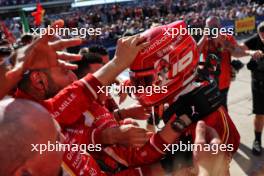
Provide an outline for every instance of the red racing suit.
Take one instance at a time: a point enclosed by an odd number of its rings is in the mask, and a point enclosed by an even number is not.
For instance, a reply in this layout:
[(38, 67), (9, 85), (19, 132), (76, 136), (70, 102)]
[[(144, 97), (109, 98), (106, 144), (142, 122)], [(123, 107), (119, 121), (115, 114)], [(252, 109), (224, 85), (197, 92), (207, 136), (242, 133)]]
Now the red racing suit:
[[(224, 109), (222, 105), (218, 110), (210, 114), (202, 119), (207, 125), (212, 127), (213, 128), (218, 132), (219, 136), (223, 143), (224, 144), (231, 144), (233, 145), (233, 149), (232, 153), (236, 152), (239, 146), (240, 142), (240, 137), (239, 133), (232, 120), (225, 108)], [(195, 131), (196, 123), (195, 123), (191, 125), (185, 130), (185, 133), (193, 135), (192, 136), (193, 141), (195, 138)], [(130, 81), (126, 80), (124, 85), (127, 86), (131, 85)], [(163, 108), (158, 108), (157, 110), (157, 114), (161, 115), (162, 113), (158, 111), (160, 110), (158, 109), (165, 109)], [(171, 104), (174, 100), (170, 100), (169, 103)]]
[[(97, 92), (99, 92), (100, 82), (90, 74), (89, 74), (82, 79), (73, 83), (62, 90), (54, 97), (44, 101), (39, 101), (26, 94), (19, 90), (16, 93), (16, 98), (26, 98), (38, 102), (48, 109), (52, 117), (56, 119), (62, 128), (62, 132), (66, 138), (66, 143), (87, 144), (100, 144), (100, 136), (103, 129), (111, 127), (115, 127), (119, 125), (115, 120), (112, 114), (105, 108), (97, 103), (96, 101), (98, 97)], [(91, 152), (95, 157), (101, 159), (114, 169), (117, 165), (112, 164), (118, 162), (123, 165), (128, 167), (128, 169), (114, 174), (115, 175), (149, 175), (149, 166), (138, 167), (143, 164), (149, 164), (159, 160), (163, 157), (164, 144), (168, 144), (157, 134), (154, 134), (144, 146), (139, 149), (135, 148), (129, 148), (117, 146), (109, 147), (111, 146), (103, 147), (103, 151), (99, 152)], [(70, 150), (70, 151), (64, 153), (63, 162), (64, 167), (70, 175), (93, 175), (93, 176), (105, 174), (100, 169), (92, 157), (88, 154), (81, 154), (78, 152)]]
[[(223, 144), (231, 144), (233, 145), (231, 153), (235, 153), (237, 150), (239, 146), (240, 142), (240, 136), (234, 124), (226, 110), (222, 105), (218, 110), (210, 114), (206, 117), (202, 119), (207, 125), (215, 129), (217, 132)], [(185, 131), (188, 133), (192, 135), (192, 139), (195, 139), (195, 130), (196, 124), (191, 124), (191, 126)]]

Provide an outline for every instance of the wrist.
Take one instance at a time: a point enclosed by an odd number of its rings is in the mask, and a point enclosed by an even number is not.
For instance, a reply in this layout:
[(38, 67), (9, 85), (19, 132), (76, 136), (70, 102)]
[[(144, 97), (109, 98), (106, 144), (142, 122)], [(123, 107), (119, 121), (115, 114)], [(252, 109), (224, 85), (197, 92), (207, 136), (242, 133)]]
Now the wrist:
[(112, 59), (112, 61), (115, 65), (120, 71), (120, 72), (126, 70), (124, 69), (128, 68), (129, 64), (124, 62), (123, 60), (125, 60), (117, 56), (113, 56), (115, 57)]
[(167, 142), (165, 143), (175, 143), (176, 140), (177, 142), (180, 137), (181, 133), (174, 130), (171, 125), (171, 122), (168, 122), (163, 129), (163, 130), (160, 131), (159, 134), (161, 138), (165, 141)]
[(184, 131), (192, 122), (187, 115), (183, 114), (185, 115), (182, 115), (178, 118), (174, 119), (176, 120), (172, 122), (171, 125), (172, 129), (176, 132), (180, 133), (184, 132)]

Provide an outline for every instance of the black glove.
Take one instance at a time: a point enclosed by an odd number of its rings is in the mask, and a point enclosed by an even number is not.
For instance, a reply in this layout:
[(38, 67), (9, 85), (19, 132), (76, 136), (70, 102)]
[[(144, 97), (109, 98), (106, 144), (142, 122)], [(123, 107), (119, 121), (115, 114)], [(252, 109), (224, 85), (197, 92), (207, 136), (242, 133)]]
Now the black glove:
[(257, 60), (253, 59), (252, 59), (248, 62), (247, 67), (249, 70), (254, 71), (264, 72), (264, 58), (260, 59)]
[(167, 123), (171, 117), (172, 117), (175, 113), (177, 117), (175, 121), (175, 122), (172, 123), (172, 127), (184, 127), (184, 128), (189, 125), (184, 123), (182, 120), (179, 120), (179, 117), (185, 114), (187, 115), (191, 123), (196, 122), (202, 119), (219, 108), (221, 106), (223, 99), (218, 88), (216, 83), (212, 81), (209, 85), (197, 88), (191, 92), (185, 95), (179, 97), (177, 101), (175, 102), (164, 112), (163, 117), (164, 122)]
[(237, 60), (232, 60), (231, 63), (232, 66), (237, 72), (244, 67), (244, 65), (241, 61)]
[(252, 59), (248, 62), (247, 66), (248, 70), (255, 71), (253, 70), (257, 70), (258, 66), (258, 64), (256, 60)]

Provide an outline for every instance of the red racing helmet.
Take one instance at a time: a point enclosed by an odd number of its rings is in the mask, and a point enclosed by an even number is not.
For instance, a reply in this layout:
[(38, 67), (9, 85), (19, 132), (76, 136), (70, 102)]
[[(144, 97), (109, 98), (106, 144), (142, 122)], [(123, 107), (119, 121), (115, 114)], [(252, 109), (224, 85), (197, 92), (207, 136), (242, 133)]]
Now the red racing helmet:
[[(131, 84), (136, 87), (138, 91), (133, 94), (140, 102), (143, 106), (151, 106), (160, 104), (166, 102), (175, 96), (180, 95), (195, 78), (196, 76), (196, 70), (199, 61), (199, 57), (197, 45), (193, 37), (188, 34), (185, 22), (183, 21), (177, 21), (170, 24), (149, 29), (140, 35), (145, 36), (150, 45), (139, 53), (130, 67), (130, 76)], [(144, 90), (138, 90), (144, 88)]]

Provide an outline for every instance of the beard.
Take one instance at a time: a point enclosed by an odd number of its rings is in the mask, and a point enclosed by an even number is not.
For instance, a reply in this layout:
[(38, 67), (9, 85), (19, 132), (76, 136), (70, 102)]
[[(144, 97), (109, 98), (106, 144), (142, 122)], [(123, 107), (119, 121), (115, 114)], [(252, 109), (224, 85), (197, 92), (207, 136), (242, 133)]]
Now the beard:
[(53, 80), (50, 75), (47, 75), (48, 85), (47, 90), (45, 92), (45, 98), (48, 99), (54, 97), (59, 91), (63, 89), (64, 88), (62, 88), (56, 84)]

